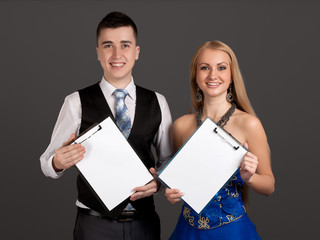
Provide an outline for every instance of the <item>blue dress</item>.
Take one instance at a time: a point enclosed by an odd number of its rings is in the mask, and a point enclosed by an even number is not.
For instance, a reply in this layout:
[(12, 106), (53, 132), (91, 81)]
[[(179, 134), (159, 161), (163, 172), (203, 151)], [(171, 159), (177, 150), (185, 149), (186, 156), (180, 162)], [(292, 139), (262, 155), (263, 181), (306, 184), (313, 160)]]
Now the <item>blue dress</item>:
[(214, 239), (223, 240), (254, 240), (261, 239), (257, 233), (254, 225), (251, 221), (246, 213), (246, 210), (243, 202), (241, 198), (241, 193), (244, 183), (240, 176), (239, 168), (229, 181), (214, 197), (201, 213), (197, 214), (194, 210), (185, 203), (182, 207), (182, 211), (180, 215), (175, 229), (169, 240), (216, 240)]

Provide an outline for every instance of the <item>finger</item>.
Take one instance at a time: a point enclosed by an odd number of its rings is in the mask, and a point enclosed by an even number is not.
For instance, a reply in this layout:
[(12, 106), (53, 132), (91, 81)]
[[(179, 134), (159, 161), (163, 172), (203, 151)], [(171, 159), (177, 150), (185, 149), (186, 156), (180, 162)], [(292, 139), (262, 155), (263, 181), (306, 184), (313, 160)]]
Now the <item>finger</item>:
[(250, 158), (248, 159), (244, 158), (244, 159), (241, 164), (241, 166), (242, 168), (248, 165), (253, 167), (257, 167), (258, 163), (258, 161)]
[(168, 199), (170, 202), (170, 203), (175, 204), (181, 201), (180, 197), (179, 199), (170, 200)]
[(156, 188), (152, 188), (152, 189), (147, 190), (149, 191), (141, 192), (137, 192), (131, 195), (130, 200), (133, 201), (146, 197), (153, 195), (156, 191)]
[(77, 148), (66, 152), (61, 152), (61, 151), (56, 153), (56, 155), (58, 158), (60, 162), (71, 162), (75, 160), (76, 158), (85, 154), (85, 149), (83, 148)]
[(64, 142), (62, 146), (65, 146), (70, 144), (75, 138), (75, 134), (73, 133), (72, 133), (68, 140), (65, 142)]
[(57, 167), (65, 169), (68, 168), (78, 162), (82, 159), (84, 158), (85, 150), (84, 148), (80, 150), (74, 150), (67, 153), (65, 153), (57, 152), (55, 156), (55, 165), (57, 165)]
[(174, 189), (166, 188), (165, 193), (165, 195), (174, 194), (181, 192), (179, 191), (181, 190), (175, 189)]
[(152, 175), (155, 176), (156, 174), (155, 168), (150, 168), (149, 170)]
[(143, 191), (148, 191), (149, 189), (156, 188), (157, 186), (156, 182), (154, 181), (156, 180), (153, 180), (151, 181), (147, 184), (143, 186), (141, 186), (134, 188), (134, 191), (145, 192)]
[(258, 160), (258, 157), (252, 153), (251, 152), (247, 152), (244, 156), (243, 159), (252, 159), (256, 161)]
[(244, 144), (244, 147), (248, 150), (249, 149), (248, 144), (246, 141)]
[(83, 151), (85, 148), (80, 144), (74, 144), (72, 145), (67, 145), (60, 148), (58, 150), (60, 153), (65, 154), (71, 153), (73, 151), (74, 154), (74, 151)]
[(256, 167), (254, 166), (247, 165), (245, 166), (241, 169), (243, 172), (248, 172), (252, 174), (254, 174), (256, 171)]
[(69, 163), (69, 167), (73, 166), (79, 162), (84, 158), (83, 154), (82, 156), (80, 156), (71, 162)]
[(75, 153), (69, 157), (67, 159), (68, 162), (71, 162), (78, 161), (78, 159), (82, 158), (80, 159), (84, 158), (85, 151), (81, 151), (76, 153)]
[(250, 152), (248, 152), (244, 155), (254, 159), (258, 159), (258, 157), (252, 153)]
[(172, 199), (172, 200), (181, 198), (184, 194), (180, 192), (176, 194), (171, 194), (167, 196), (168, 199)]
[(176, 189), (171, 189), (167, 188), (165, 192), (165, 196), (168, 197), (172, 196), (173, 197), (179, 196), (180, 197), (184, 195), (180, 190)]
[(175, 192), (170, 194), (166, 194), (166, 196), (169, 202), (173, 204), (177, 204), (176, 203), (181, 201), (181, 197), (185, 194), (179, 191), (175, 191)]
[(247, 156), (245, 156), (242, 162), (243, 164), (247, 164), (248, 163), (258, 165), (258, 160)]

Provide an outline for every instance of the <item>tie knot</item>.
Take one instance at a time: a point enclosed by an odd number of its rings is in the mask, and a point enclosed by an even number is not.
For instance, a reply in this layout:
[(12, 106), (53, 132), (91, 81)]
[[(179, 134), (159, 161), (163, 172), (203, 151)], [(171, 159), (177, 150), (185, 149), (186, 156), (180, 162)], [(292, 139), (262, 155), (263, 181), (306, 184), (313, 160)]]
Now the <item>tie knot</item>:
[(123, 89), (116, 89), (113, 93), (113, 94), (117, 99), (121, 98), (125, 98), (128, 93), (127, 90)]

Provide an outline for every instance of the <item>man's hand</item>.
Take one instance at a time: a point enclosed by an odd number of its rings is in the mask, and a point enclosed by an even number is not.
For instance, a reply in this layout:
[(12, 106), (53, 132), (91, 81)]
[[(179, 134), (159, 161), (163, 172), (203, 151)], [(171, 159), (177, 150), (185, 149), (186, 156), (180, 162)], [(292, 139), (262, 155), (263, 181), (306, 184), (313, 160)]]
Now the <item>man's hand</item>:
[(56, 172), (63, 171), (61, 170), (67, 169), (74, 165), (84, 158), (85, 148), (80, 144), (76, 144), (68, 145), (71, 141), (75, 139), (75, 135), (71, 134), (70, 138), (59, 148), (56, 150), (55, 155), (52, 162), (53, 167)]
[(161, 185), (161, 183), (155, 178), (157, 178), (156, 173), (154, 168), (150, 168), (149, 170), (152, 175), (153, 175), (154, 179), (144, 186), (142, 186), (134, 188), (135, 193), (131, 195), (130, 200), (133, 201), (146, 197), (150, 196), (157, 192)]

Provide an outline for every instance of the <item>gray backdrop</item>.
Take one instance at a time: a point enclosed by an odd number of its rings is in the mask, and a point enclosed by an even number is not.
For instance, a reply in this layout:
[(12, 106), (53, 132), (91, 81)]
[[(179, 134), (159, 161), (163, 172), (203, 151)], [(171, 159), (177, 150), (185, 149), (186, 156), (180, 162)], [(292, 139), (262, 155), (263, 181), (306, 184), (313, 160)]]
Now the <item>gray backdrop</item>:
[[(309, 0), (293, 1), (249, 1), (204, 1), (4, 1), (0, 2), (1, 116), (1, 153), (0, 196), (1, 216), (0, 234), (2, 239), (71, 239), (76, 210), (74, 206), (76, 198), (75, 181), (76, 173), (74, 169), (68, 170), (62, 178), (55, 180), (44, 177), (40, 168), (39, 157), (48, 145), (53, 127), (65, 96), (76, 90), (99, 81), (103, 74), (96, 57), (95, 46), (95, 32), (98, 22), (110, 11), (124, 11), (138, 24), (141, 53), (133, 73), (136, 83), (164, 94), (168, 101), (174, 119), (188, 112), (190, 104), (189, 87), (189, 66), (192, 55), (198, 46), (205, 41), (218, 39), (230, 45), (237, 55), (250, 99), (267, 133), (272, 153), (272, 165), (276, 180), (276, 192), (268, 198), (251, 192), (251, 205), (249, 213), (263, 239), (301, 239), (306, 236), (318, 235), (319, 197), (317, 178), (320, 164), (318, 154), (319, 115), (318, 111), (319, 73), (319, 2)], [(171, 205), (160, 193), (156, 198), (156, 207), (161, 217), (163, 239), (167, 239), (174, 228), (181, 205)]]

